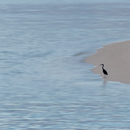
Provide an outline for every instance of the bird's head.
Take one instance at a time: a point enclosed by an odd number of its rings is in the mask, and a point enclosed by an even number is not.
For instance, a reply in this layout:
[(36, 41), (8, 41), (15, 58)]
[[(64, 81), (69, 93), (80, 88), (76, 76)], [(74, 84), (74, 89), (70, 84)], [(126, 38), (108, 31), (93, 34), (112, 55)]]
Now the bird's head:
[(104, 66), (104, 64), (100, 64), (100, 66)]

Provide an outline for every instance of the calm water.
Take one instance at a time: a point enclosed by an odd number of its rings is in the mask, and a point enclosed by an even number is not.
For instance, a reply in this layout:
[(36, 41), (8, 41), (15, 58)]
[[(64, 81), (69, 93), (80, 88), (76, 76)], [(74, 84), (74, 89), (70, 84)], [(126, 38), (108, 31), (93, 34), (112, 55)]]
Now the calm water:
[(130, 40), (130, 4), (60, 4), (56, 4), (22, 4), (24, 5), (6, 4), (0, 5), (0, 84), (0, 129), (3, 130), (116, 130), (130, 130), (130, 85), (117, 82), (113, 82), (103, 81), (101, 77), (92, 73), (91, 70), (93, 66), (83, 62), (85, 57), (89, 56), (104, 45), (117, 41)]

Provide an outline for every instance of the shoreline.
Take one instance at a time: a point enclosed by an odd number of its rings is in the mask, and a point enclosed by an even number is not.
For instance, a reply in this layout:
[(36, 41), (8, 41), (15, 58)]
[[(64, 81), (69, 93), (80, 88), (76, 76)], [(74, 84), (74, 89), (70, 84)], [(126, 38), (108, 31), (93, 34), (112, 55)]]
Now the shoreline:
[(107, 79), (109, 81), (116, 81), (118, 82), (130, 84), (130, 41), (122, 41), (120, 42), (112, 43), (108, 45), (104, 45), (103, 48), (97, 49), (97, 52), (94, 54), (90, 56), (89, 56), (85, 59), (85, 63), (94, 64), (92, 65), (97, 66), (92, 69), (92, 72), (96, 74), (100, 74), (101, 77), (105, 77), (104, 76), (102, 72), (102, 69), (100, 65), (100, 64), (104, 64), (105, 66), (103, 67), (107, 70), (108, 74)]

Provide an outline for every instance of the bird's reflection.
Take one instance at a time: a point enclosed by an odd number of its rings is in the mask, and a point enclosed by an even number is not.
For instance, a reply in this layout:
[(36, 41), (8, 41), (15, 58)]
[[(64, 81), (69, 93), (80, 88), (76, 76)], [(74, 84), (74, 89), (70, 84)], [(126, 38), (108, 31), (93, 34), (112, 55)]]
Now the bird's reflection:
[(103, 87), (105, 87), (107, 83), (107, 78), (103, 78)]

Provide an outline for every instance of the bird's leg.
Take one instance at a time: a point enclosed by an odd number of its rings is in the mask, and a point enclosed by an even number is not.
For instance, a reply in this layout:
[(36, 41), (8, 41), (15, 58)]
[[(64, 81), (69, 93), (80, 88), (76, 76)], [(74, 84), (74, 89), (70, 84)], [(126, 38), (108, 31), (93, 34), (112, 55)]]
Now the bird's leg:
[(107, 75), (104, 74), (104, 78), (107, 78)]

